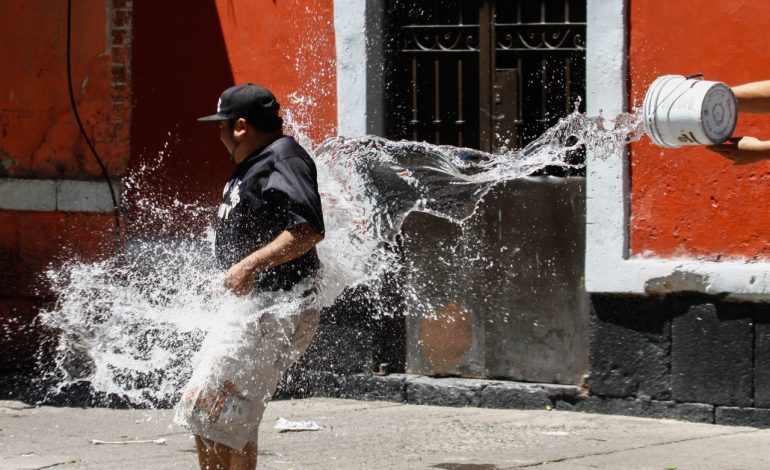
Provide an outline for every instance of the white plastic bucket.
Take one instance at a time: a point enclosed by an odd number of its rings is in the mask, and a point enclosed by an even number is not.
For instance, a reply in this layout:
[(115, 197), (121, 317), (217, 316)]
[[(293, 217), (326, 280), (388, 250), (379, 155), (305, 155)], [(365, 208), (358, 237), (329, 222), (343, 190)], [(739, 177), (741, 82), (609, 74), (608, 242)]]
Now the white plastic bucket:
[(657, 146), (668, 148), (677, 148), (690, 145), (707, 145), (723, 143), (733, 134), (737, 119), (737, 101), (731, 89), (723, 83), (689, 78), (679, 75), (666, 75), (656, 79), (649, 88), (646, 94), (643, 107), (643, 120), (646, 133)]

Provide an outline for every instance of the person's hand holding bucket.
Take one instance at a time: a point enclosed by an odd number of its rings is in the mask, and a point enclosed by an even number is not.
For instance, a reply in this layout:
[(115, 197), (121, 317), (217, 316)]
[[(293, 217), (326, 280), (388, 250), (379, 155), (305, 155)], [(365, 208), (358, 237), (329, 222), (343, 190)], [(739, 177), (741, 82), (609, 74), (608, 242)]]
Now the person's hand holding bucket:
[(754, 137), (747, 136), (745, 137), (732, 137), (725, 143), (717, 145), (712, 145), (707, 147), (708, 150), (718, 153), (724, 157), (733, 160), (737, 165), (754, 163), (766, 159), (770, 159), (770, 141), (762, 141)]
[[(732, 160), (737, 164), (748, 164), (763, 160), (770, 159), (770, 141), (763, 141), (754, 137), (746, 136), (744, 137), (732, 137), (726, 143), (708, 146), (708, 149)], [(737, 86), (732, 89), (734, 93), (741, 111), (745, 113), (770, 113), (770, 81), (759, 81)]]

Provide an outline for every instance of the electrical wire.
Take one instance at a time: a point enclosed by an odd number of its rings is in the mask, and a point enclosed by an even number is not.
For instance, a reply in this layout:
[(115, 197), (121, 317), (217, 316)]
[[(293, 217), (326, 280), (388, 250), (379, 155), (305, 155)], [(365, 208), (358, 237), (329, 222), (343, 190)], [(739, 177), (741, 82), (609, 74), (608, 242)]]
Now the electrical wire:
[(72, 110), (78, 125), (81, 134), (96, 161), (100, 167), (109, 189), (112, 201), (115, 219), (116, 241), (121, 240), (121, 231), (120, 210), (116, 193), (114, 188), (108, 171), (91, 140), (87, 134), (79, 114), (72, 84), (71, 55), (72, 17), (72, 0), (68, 0), (67, 5), (67, 30), (66, 53), (67, 77), (69, 95)]

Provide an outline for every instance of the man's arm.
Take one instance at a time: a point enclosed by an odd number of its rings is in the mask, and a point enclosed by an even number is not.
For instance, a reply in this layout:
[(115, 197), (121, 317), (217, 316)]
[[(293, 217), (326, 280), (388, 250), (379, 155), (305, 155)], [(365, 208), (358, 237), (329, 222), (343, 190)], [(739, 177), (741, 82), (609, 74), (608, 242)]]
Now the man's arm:
[(224, 280), (224, 286), (238, 295), (245, 295), (251, 292), (256, 274), (266, 271), (290, 261), (304, 254), (315, 246), (319, 242), (323, 240), (323, 236), (314, 231), (308, 224), (301, 224), (293, 228), (282, 232), (272, 241), (260, 249), (252, 253), (229, 269)]
[(770, 113), (770, 80), (749, 83), (733, 87), (732, 89), (738, 101), (738, 107), (740, 112), (757, 113)]

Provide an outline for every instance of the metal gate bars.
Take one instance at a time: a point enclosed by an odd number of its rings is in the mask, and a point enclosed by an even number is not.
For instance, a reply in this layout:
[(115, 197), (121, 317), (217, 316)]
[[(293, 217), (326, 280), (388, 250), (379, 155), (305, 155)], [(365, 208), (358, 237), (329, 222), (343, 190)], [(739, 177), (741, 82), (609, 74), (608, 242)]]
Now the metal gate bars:
[(571, 112), (585, 89), (585, 0), (391, 0), (387, 10), (390, 15), (392, 47), (390, 51), (396, 55), (387, 87), (390, 103), (386, 109), (389, 137), (428, 141), (433, 143), (472, 147), (487, 151), (499, 151), (524, 145), (539, 135), (559, 118)]

